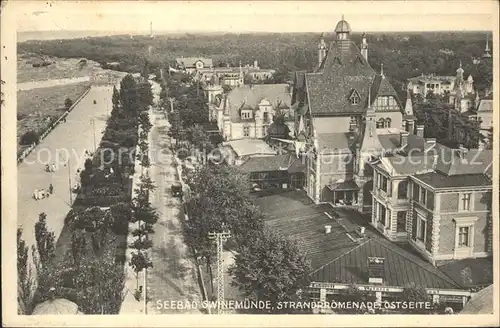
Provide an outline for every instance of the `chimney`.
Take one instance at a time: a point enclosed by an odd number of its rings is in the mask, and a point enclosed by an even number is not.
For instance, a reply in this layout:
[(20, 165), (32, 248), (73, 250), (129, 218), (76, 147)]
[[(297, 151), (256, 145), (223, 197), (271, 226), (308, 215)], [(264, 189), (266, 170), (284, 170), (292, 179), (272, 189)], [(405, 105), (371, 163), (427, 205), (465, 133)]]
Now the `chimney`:
[(407, 145), (408, 143), (408, 139), (409, 133), (406, 131), (401, 131), (400, 134), (400, 147), (403, 147)]
[(330, 225), (325, 225), (325, 234), (327, 234), (331, 233), (331, 230), (332, 226)]
[(362, 226), (361, 228), (360, 226), (360, 234), (363, 235), (365, 234), (365, 230), (366, 228)]
[(260, 68), (258, 66), (258, 61), (256, 60), (254, 60), (254, 68), (256, 69)]
[(423, 138), (424, 136), (424, 125), (417, 125), (416, 128), (416, 135), (418, 135), (418, 136)]

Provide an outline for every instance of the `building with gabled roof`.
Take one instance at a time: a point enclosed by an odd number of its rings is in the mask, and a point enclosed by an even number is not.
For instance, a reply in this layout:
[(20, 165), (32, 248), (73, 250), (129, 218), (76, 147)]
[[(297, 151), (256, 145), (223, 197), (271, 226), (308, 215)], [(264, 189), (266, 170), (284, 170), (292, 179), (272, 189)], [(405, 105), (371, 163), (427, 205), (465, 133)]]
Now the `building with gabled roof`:
[(414, 125), (414, 118), (411, 107), (403, 120), (404, 109), (395, 90), (383, 73), (383, 63), (378, 73), (368, 64), (368, 44), (366, 35), (363, 35), (360, 47), (350, 40), (350, 26), (343, 18), (335, 27), (336, 38), (328, 47), (322, 36), (318, 46), (318, 66), (312, 73), (301, 71), (294, 73), (294, 89), (292, 95), (292, 107), (295, 111), (295, 135), (304, 132), (307, 138), (309, 156), (308, 171), (306, 178), (308, 195), (317, 202), (331, 202), (335, 204), (348, 204), (366, 211), (371, 210), (371, 188), (364, 188), (365, 183), (371, 179), (369, 166), (365, 169), (365, 164), (371, 156), (383, 152), (387, 143), (382, 142), (382, 138), (398, 137), (402, 125)]
[(400, 142), (393, 154), (380, 156), (368, 164), (374, 169), (372, 199), (373, 205), (371, 223), (379, 232), (392, 241), (407, 242), (433, 264), (443, 260), (486, 257), (491, 255), (492, 236), (491, 215), (492, 179), (491, 174), (493, 158), (492, 150), (480, 149), (453, 149), (437, 143), (435, 139), (424, 137), (423, 127), (417, 126), (421, 134), (411, 135), (406, 132), (401, 132)]
[(213, 68), (213, 62), (211, 58), (195, 57), (180, 57), (175, 59), (176, 68), (186, 72), (190, 74), (194, 73), (199, 70), (207, 68)]
[[(458, 309), (466, 302), (471, 293), (468, 288), (451, 278), (439, 268), (432, 265), (412, 250), (384, 239), (376, 232), (363, 224), (364, 220), (359, 212), (348, 209), (331, 207), (331, 204), (316, 204), (302, 191), (295, 190), (269, 194), (264, 191), (253, 194), (255, 203), (265, 214), (265, 223), (267, 227), (300, 243), (306, 257), (311, 263), (312, 270), (309, 276), (310, 285), (302, 292), (313, 300), (328, 301), (338, 301), (343, 291), (354, 286), (360, 290), (371, 294), (381, 301), (398, 300), (404, 290), (411, 285), (425, 289), (434, 302), (444, 301), (458, 303)], [(375, 277), (371, 259), (379, 260), (378, 271)]]
[(222, 135), (227, 140), (233, 140), (245, 138), (263, 138), (267, 136), (269, 128), (274, 121), (275, 115), (283, 116), (284, 121), (290, 131), (294, 131), (294, 113), (291, 107), (290, 85), (286, 84), (257, 84), (255, 85), (244, 85), (234, 89), (224, 95), (217, 109), (217, 124)]

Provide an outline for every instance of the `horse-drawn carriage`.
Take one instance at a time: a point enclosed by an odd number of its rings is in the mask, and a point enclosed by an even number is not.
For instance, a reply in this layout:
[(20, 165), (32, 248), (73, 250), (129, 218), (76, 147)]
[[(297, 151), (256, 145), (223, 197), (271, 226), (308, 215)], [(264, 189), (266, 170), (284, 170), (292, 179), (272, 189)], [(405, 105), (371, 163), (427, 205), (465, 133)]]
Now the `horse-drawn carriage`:
[(50, 192), (48, 190), (44, 189), (39, 189), (41, 190), (35, 189), (33, 192), (33, 198), (36, 200), (40, 200), (46, 198), (48, 198), (50, 196)]

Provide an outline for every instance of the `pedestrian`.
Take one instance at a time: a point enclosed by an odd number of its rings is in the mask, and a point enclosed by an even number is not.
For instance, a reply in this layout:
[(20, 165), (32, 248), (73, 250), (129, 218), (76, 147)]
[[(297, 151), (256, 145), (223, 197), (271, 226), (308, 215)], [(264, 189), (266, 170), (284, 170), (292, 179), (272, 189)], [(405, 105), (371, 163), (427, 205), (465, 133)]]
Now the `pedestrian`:
[(52, 194), (53, 194), (53, 186), (51, 183), (49, 186), (49, 193)]

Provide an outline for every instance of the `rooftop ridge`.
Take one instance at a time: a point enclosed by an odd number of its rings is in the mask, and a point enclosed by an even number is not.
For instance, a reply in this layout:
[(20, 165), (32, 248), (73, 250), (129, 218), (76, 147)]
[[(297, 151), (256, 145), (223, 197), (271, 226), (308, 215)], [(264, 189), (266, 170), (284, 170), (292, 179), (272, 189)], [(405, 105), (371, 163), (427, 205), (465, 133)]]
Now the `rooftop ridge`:
[[(354, 247), (345, 253), (328, 262), (320, 267), (312, 271), (309, 275), (311, 275), (317, 272), (327, 266), (334, 262), (340, 258), (348, 254), (362, 246), (369, 242), (372, 239), (370, 238), (368, 239), (362, 243)], [(355, 244), (355, 242), (352, 243)]]

